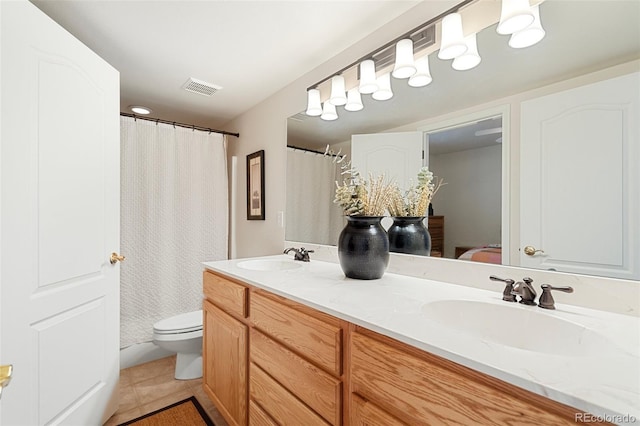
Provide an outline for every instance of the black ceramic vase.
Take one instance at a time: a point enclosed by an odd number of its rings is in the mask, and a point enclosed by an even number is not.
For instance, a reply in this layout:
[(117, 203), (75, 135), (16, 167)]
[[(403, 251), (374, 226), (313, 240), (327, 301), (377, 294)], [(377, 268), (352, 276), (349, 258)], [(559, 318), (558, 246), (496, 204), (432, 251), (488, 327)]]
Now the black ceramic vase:
[(430, 256), (431, 246), (431, 238), (427, 228), (424, 224), (424, 217), (393, 217), (393, 224), (388, 228), (389, 250), (392, 252), (402, 253), (426, 256)]
[(389, 260), (389, 244), (387, 234), (381, 224), (382, 216), (347, 216), (347, 224), (341, 232), (338, 242), (338, 254), (341, 267), (345, 275), (350, 278), (368, 280), (381, 278), (387, 268)]

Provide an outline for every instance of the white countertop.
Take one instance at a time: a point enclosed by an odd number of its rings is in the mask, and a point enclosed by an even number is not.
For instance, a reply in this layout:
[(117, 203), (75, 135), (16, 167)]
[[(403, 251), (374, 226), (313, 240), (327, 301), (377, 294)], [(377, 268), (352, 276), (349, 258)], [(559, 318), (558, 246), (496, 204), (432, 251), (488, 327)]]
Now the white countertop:
[[(273, 271), (248, 270), (237, 265), (250, 258), (202, 263), (206, 268), (240, 280), (411, 345), (528, 390), (618, 424), (640, 424), (640, 318), (556, 303), (556, 310), (547, 310), (536, 307), (504, 302), (502, 298), (502, 287), (492, 291), (389, 273), (377, 280), (356, 280), (346, 278), (338, 264), (313, 260), (308, 263), (295, 261), (296, 269)], [(501, 307), (534, 311), (534, 318), (541, 318), (538, 314), (556, 317), (584, 327), (585, 333), (595, 333), (602, 338), (592, 354), (568, 354), (554, 353), (552, 341), (547, 343), (545, 352), (527, 350), (498, 343), (490, 336), (457, 330), (426, 316), (423, 308), (425, 304), (444, 300), (474, 301), (497, 305), (495, 310), (505, 310)], [(505, 333), (511, 329), (526, 333), (537, 324), (505, 324)], [(290, 256), (277, 255), (258, 258), (254, 260), (278, 260), (294, 263)], [(541, 292), (536, 284), (536, 291)]]

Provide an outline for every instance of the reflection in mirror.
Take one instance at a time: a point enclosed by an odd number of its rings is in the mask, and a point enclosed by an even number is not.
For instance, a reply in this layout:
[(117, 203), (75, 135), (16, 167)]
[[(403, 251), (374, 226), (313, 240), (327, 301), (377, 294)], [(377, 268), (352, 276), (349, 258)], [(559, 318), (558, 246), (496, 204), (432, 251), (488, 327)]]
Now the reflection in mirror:
[[(504, 235), (512, 235), (510, 256), (503, 253), (502, 263), (580, 272), (572, 267), (581, 259), (554, 263), (554, 267), (529, 264), (520, 259), (522, 246), (529, 245), (518, 240), (523, 224), (516, 208), (509, 217), (503, 217), (505, 204), (518, 205), (520, 197), (527, 198), (526, 187), (516, 180), (522, 162), (527, 163), (528, 158), (518, 158), (522, 138), (520, 134), (521, 110), (530, 100), (572, 89), (638, 71), (640, 54), (640, 27), (636, 19), (640, 14), (640, 1), (600, 1), (578, 2), (547, 0), (540, 5), (540, 14), (547, 36), (537, 45), (522, 50), (508, 47), (508, 37), (498, 35), (494, 24), (477, 34), (478, 48), (483, 62), (470, 71), (452, 71), (450, 61), (438, 60), (436, 52), (430, 55), (433, 83), (423, 88), (408, 87), (405, 80), (392, 79), (393, 99), (375, 102), (370, 96), (363, 96), (364, 110), (351, 113), (338, 107), (338, 120), (329, 122), (300, 113), (288, 119), (288, 144), (323, 152), (328, 144), (334, 151), (349, 155), (351, 137), (355, 134), (422, 130), (429, 135), (429, 167), (449, 183), (436, 196), (433, 203), (435, 214), (445, 216), (445, 257), (458, 258), (469, 248), (507, 243)], [(288, 202), (286, 240), (336, 245), (337, 232), (327, 230), (334, 225), (338, 233), (342, 227), (342, 220), (330, 220), (308, 203)], [(627, 219), (619, 219), (616, 229), (604, 229), (599, 235), (630, 233), (632, 240), (625, 242), (627, 251), (621, 254), (620, 264), (638, 259), (640, 247), (638, 241), (638, 190), (636, 186), (620, 196)], [(292, 182), (301, 181), (314, 200), (333, 208), (334, 179), (303, 171), (304, 178), (288, 169), (287, 200), (289, 201)], [(487, 120), (478, 120), (471, 125), (463, 118), (456, 124), (455, 118), (503, 106), (510, 112), (510, 118), (500, 126)], [(638, 114), (623, 113), (629, 125), (629, 139), (624, 141), (628, 154), (624, 161), (638, 161)], [(491, 147), (462, 150), (455, 154), (438, 153), (436, 142), (446, 145), (464, 141), (476, 144), (481, 137), (494, 139)], [(477, 154), (481, 149), (499, 151), (507, 149), (513, 154), (502, 161), (496, 156), (487, 161), (482, 171), (470, 169), (485, 161)], [(323, 228), (324, 240), (298, 233), (289, 222), (295, 222), (297, 228)], [(469, 206), (462, 207), (452, 200), (455, 187), (466, 189)], [(473, 190), (486, 179), (503, 192), (482, 196), (484, 190)], [(439, 132), (435, 129), (457, 127), (457, 124), (469, 124), (470, 139), (453, 131)], [(591, 269), (583, 273), (636, 279), (640, 277)], [(537, 216), (553, 219), (554, 211), (542, 203)], [(446, 161), (448, 157), (468, 157), (467, 166)], [(496, 220), (487, 226), (479, 218), (484, 214)], [(595, 127), (603, 115), (596, 113), (590, 117)], [(605, 135), (607, 142), (600, 147), (613, 146), (613, 137)], [(619, 193), (624, 190), (620, 184), (608, 190)], [(322, 202), (319, 191), (324, 185), (327, 189)], [(640, 94), (634, 92), (632, 101), (637, 105)], [(584, 155), (597, 155), (594, 150), (583, 150)], [(315, 217), (304, 226), (300, 222), (310, 216)], [(619, 166), (624, 170), (634, 169), (626, 163)], [(476, 231), (487, 231), (487, 235), (472, 235)], [(290, 153), (288, 162), (299, 162)], [(469, 217), (456, 219), (464, 211)], [(562, 189), (563, 183), (558, 181), (553, 184)], [(628, 176), (638, 178), (633, 170)], [(438, 127), (438, 121), (447, 122)], [(502, 137), (504, 145), (497, 141)], [(480, 195), (480, 200), (471, 198)]]

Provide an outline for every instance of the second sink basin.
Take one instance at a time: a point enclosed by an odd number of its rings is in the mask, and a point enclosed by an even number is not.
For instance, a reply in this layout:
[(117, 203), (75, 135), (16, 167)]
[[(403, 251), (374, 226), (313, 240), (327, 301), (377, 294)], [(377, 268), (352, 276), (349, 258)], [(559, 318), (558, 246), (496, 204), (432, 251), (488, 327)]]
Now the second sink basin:
[(279, 271), (295, 269), (299, 268), (303, 265), (292, 260), (263, 259), (256, 260), (249, 260), (240, 262), (236, 265), (242, 269), (262, 271)]
[(527, 307), (515, 304), (498, 304), (467, 300), (444, 300), (423, 304), (422, 311), (427, 318), (454, 330), (476, 336), (480, 339), (524, 350), (567, 356), (584, 356), (603, 355), (615, 349), (613, 344), (605, 337), (579, 324), (542, 312), (536, 307)]

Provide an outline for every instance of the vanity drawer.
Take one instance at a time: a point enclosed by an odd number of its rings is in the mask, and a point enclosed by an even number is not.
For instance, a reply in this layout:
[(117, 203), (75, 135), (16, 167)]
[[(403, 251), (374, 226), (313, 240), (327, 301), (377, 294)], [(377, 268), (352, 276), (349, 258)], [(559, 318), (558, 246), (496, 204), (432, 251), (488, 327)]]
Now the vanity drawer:
[(350, 407), (351, 411), (351, 415), (350, 424), (354, 426), (364, 425), (369, 426), (406, 426), (406, 424), (395, 418), (370, 402), (365, 400), (354, 394), (351, 394), (351, 403)]
[(249, 426), (279, 426), (258, 404), (251, 400), (250, 399), (249, 406)]
[(250, 305), (251, 320), (255, 328), (260, 329), (273, 338), (337, 377), (342, 373), (341, 352), (342, 331), (339, 325), (330, 324), (315, 317), (304, 313), (285, 304), (265, 296), (258, 292), (251, 292)]
[(464, 367), (423, 352), (388, 338), (381, 339), (355, 332), (351, 336), (351, 390), (367, 399), (394, 416), (413, 425), (460, 424), (494, 425), (498, 424), (565, 425), (574, 424), (573, 420), (576, 410), (570, 408)]
[(326, 426), (330, 425), (294, 396), (262, 370), (253, 363), (250, 363), (250, 398), (261, 407), (267, 415), (280, 425), (299, 425), (312, 426), (317, 425)]
[(340, 425), (341, 409), (341, 382), (327, 373), (297, 355), (280, 344), (261, 333), (252, 329), (250, 336), (250, 359), (284, 387), (320, 415), (332, 425)]
[(229, 313), (244, 318), (247, 316), (247, 302), (248, 288), (242, 285), (208, 271), (204, 271), (203, 275), (204, 291), (204, 296), (213, 303)]

